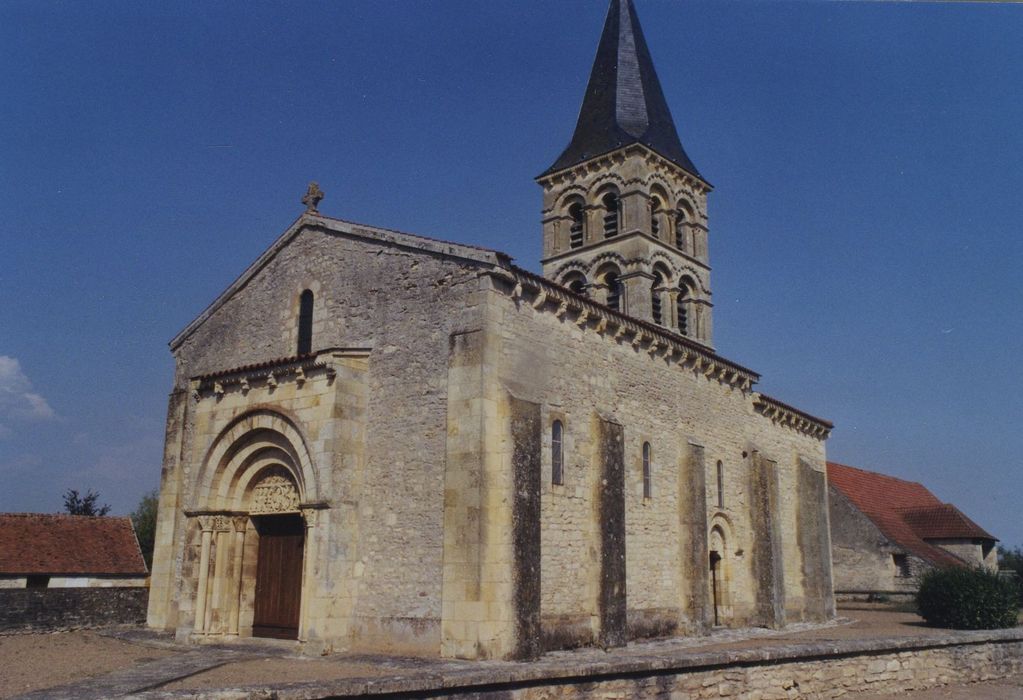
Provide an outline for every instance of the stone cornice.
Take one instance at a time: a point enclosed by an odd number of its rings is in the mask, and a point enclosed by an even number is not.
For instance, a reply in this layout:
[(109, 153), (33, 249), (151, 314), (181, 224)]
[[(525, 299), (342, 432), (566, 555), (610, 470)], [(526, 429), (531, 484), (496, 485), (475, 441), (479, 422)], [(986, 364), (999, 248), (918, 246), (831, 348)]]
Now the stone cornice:
[[(656, 246), (658, 251), (680, 258), (708, 272), (712, 269), (707, 263), (685, 253), (662, 239), (656, 238), (642, 231), (636, 230), (609, 238), (603, 239), (575, 248), (571, 248), (567, 250), (545, 258), (539, 262), (544, 265), (564, 259), (595, 251), (602, 247), (611, 244), (618, 246), (623, 242), (636, 237), (642, 238)], [(647, 257), (629, 259), (628, 262), (637, 262), (648, 258)]]
[(339, 353), (350, 356), (354, 354), (366, 355), (370, 351), (363, 349), (356, 350), (331, 348), (319, 351), (315, 354), (276, 359), (256, 364), (252, 364), (199, 376), (192, 378), (193, 398), (197, 401), (213, 396), (219, 398), (230, 391), (239, 391), (244, 394), (255, 387), (263, 387), (273, 391), (280, 383), (293, 382), (301, 386), (308, 380), (322, 376), (331, 382), (336, 375), (336, 369), (328, 359)]
[(678, 335), (658, 326), (629, 316), (575, 293), (542, 277), (517, 267), (510, 266), (491, 269), (483, 273), (495, 280), (498, 291), (529, 304), (535, 309), (553, 312), (559, 318), (570, 318), (578, 327), (591, 329), (618, 342), (628, 342), (636, 349), (675, 364), (680, 367), (727, 386), (749, 392), (761, 377), (753, 371), (718, 356), (709, 348), (691, 339)]
[(595, 171), (614, 169), (615, 165), (623, 162), (629, 156), (642, 155), (650, 165), (669, 172), (681, 181), (683, 185), (703, 196), (713, 190), (713, 186), (701, 177), (697, 176), (645, 146), (634, 143), (598, 156), (568, 168), (539, 176), (534, 180), (546, 188), (551, 187), (561, 182), (580, 179)]
[(753, 397), (755, 411), (777, 424), (784, 425), (798, 431), (821, 440), (826, 440), (834, 426), (828, 421), (818, 418), (761, 393), (757, 392)]

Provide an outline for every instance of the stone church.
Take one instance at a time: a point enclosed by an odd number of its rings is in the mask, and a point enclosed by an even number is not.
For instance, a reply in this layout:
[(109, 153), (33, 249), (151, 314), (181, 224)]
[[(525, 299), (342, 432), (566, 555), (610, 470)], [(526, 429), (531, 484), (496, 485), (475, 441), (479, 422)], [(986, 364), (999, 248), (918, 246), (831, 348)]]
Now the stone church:
[(714, 626), (778, 625), (833, 616), (825, 451), (831, 424), (754, 390), (759, 374), (719, 355), (714, 347), (707, 200), (711, 187), (682, 147), (631, 0), (612, 0), (576, 128), (569, 146), (542, 175), (542, 276), (517, 267), (501, 252), (363, 225), (319, 214), (320, 190), (311, 184), (305, 212), (170, 344), (177, 368), (169, 406), (148, 624), (196, 642), (254, 636), (297, 639), (310, 651), (350, 650), (470, 658), (532, 658), (545, 651), (588, 645), (617, 646), (637, 638), (697, 634)]

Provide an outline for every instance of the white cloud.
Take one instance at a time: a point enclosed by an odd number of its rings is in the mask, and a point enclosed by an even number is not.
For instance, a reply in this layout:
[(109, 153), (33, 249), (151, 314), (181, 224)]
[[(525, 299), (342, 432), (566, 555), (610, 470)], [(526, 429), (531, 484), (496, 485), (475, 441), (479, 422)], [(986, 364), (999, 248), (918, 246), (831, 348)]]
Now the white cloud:
[(19, 361), (13, 357), (0, 355), (0, 437), (10, 435), (11, 428), (5, 424), (12, 420), (49, 419), (54, 418), (56, 414), (43, 396), (32, 390), (31, 382), (21, 369)]

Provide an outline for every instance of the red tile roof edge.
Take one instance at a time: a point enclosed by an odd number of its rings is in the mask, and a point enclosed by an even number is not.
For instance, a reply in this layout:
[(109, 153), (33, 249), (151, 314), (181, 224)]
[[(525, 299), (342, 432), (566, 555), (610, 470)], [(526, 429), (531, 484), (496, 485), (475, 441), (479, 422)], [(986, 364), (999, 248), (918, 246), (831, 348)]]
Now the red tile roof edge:
[(123, 576), (146, 577), (148, 573), (131, 519), (126, 516), (78, 516), (66, 514), (32, 513), (0, 513), (0, 574), (9, 575)]
[(830, 461), (827, 464), (829, 483), (837, 489), (891, 541), (936, 566), (967, 566), (967, 562), (949, 552), (927, 542), (905, 519), (900, 511), (943, 506), (942, 502), (922, 484)]

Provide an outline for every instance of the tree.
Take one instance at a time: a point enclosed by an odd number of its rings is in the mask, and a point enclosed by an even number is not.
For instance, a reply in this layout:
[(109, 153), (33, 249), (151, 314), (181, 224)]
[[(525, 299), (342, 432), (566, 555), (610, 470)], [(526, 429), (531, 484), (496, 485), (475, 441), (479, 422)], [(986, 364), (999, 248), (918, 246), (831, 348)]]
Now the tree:
[(95, 516), (104, 516), (110, 511), (110, 507), (107, 503), (101, 506), (97, 504), (100, 495), (90, 489), (84, 496), (80, 496), (79, 492), (74, 489), (68, 489), (63, 496), (65, 511), (72, 515)]
[(158, 491), (155, 489), (143, 495), (136, 509), (131, 513), (131, 517), (142, 553), (147, 567), (151, 570), (153, 552), (155, 543), (155, 534), (158, 506)]

